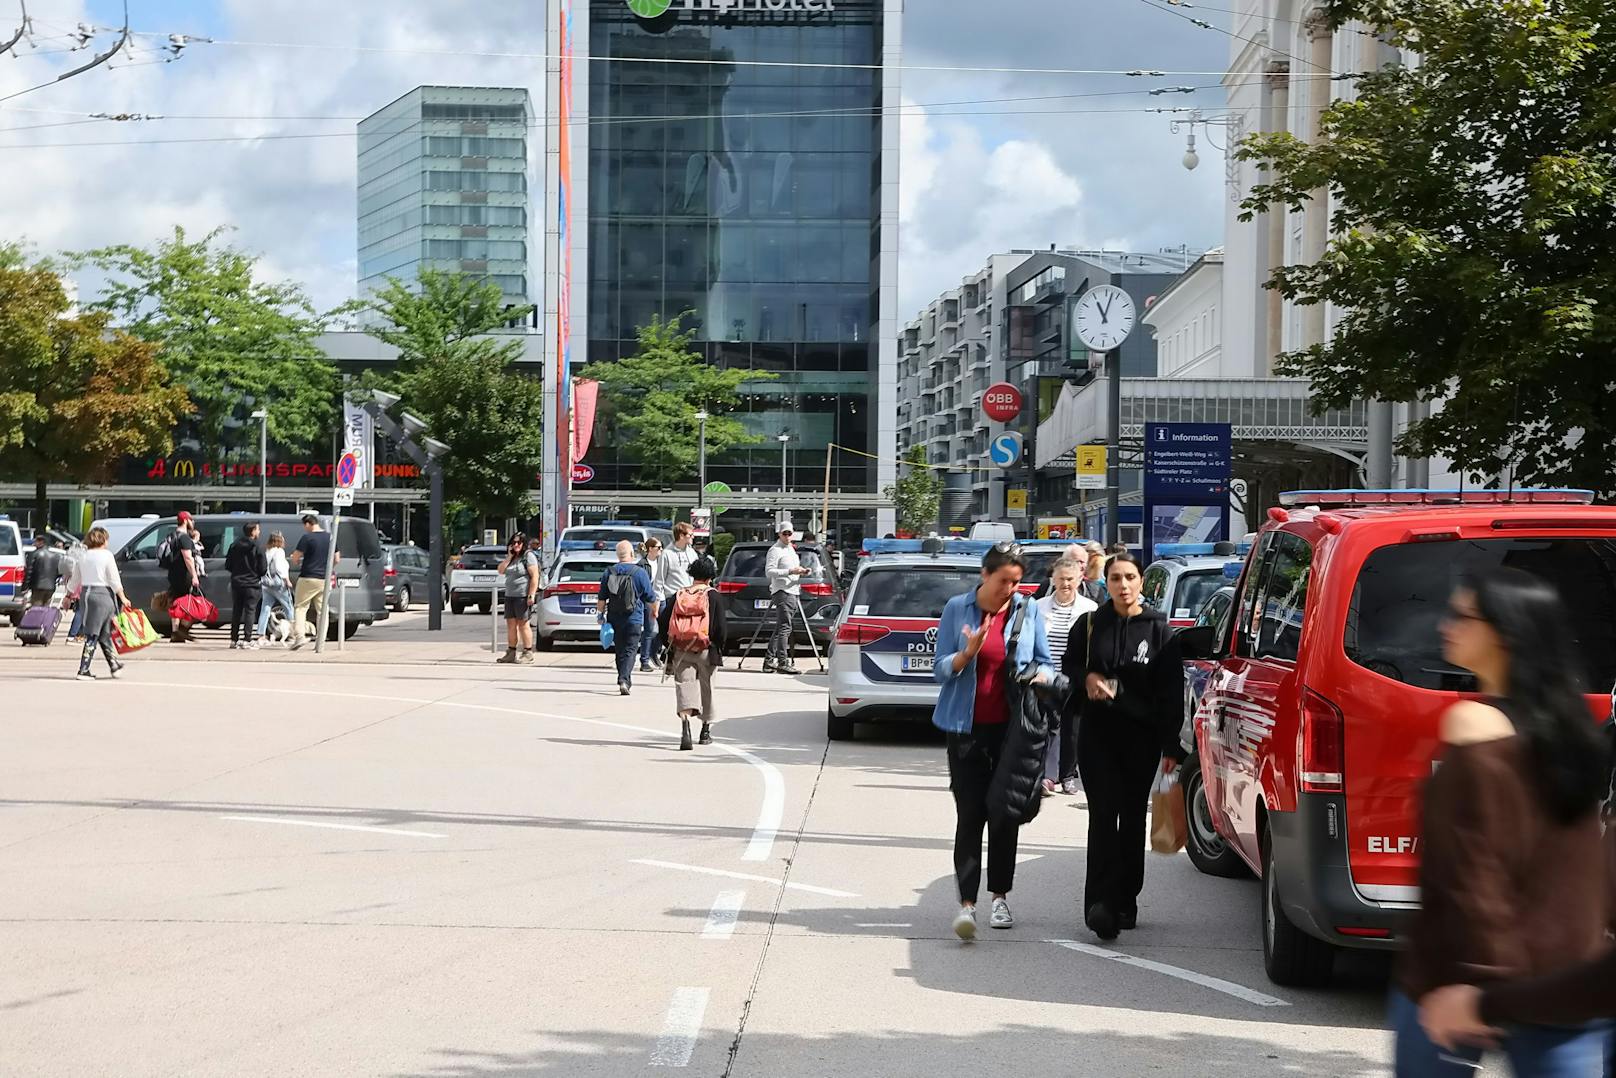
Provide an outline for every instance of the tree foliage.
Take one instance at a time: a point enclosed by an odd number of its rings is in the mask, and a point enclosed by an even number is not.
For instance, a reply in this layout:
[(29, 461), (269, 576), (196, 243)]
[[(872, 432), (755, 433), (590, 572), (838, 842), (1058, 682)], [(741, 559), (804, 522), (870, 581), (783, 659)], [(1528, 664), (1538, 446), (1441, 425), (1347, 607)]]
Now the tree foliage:
[(578, 377), (599, 382), (601, 403), (596, 424), (614, 431), (619, 443), (638, 464), (638, 472), (647, 485), (667, 486), (691, 480), (697, 473), (701, 432), (695, 413), (706, 410), (705, 439), (708, 454), (715, 456), (753, 439), (742, 422), (727, 414), (740, 403), (739, 389), (743, 382), (773, 380), (774, 373), (721, 368), (709, 364), (691, 346), (696, 331), (681, 328), (691, 311), (666, 320), (656, 315), (637, 331), (638, 352), (621, 360), (590, 363), (578, 372)]
[(255, 424), (248, 419), (253, 410), (267, 406), (269, 434), (280, 445), (310, 449), (331, 433), (336, 417), (337, 380), (335, 369), (314, 341), (344, 309), (318, 313), (299, 284), (262, 280), (255, 257), (217, 242), (225, 229), (217, 229), (194, 241), (178, 226), (171, 236), (149, 249), (121, 244), (71, 255), (77, 266), (94, 266), (107, 275), (106, 285), (90, 308), (108, 312), (135, 337), (160, 345), (163, 364), (190, 393), (197, 433), (208, 447), (226, 446), (235, 432)]
[(1282, 370), (1311, 378), (1317, 408), (1341, 407), (1358, 398), (1440, 401), (1431, 418), (1410, 427), (1399, 446), (1413, 455), (1446, 455), (1466, 472), (1489, 477), (1511, 463), (1520, 483), (1584, 486), (1616, 495), (1616, 379), (1610, 373), (1616, 314), (1616, 32), (1606, 0), (1334, 0), (1333, 20), (1361, 19), (1390, 43), (1420, 55), (1418, 64), (1389, 66), (1359, 79), (1357, 100), (1337, 102), (1323, 112), (1318, 142), (1306, 145), (1287, 133), (1247, 138), (1238, 153), (1270, 174), (1244, 201), (1245, 218), (1274, 207), (1300, 208), (1326, 189), (1331, 197), (1333, 238), (1322, 261), (1277, 270), (1269, 285), (1300, 304), (1327, 302), (1343, 313), (1332, 342), (1281, 356)]
[(374, 373), (372, 379), (400, 394), (403, 408), (425, 420), (431, 436), (451, 447), (444, 459), (445, 497), (481, 515), (501, 518), (527, 515), (531, 509), (529, 491), (535, 487), (543, 456), (543, 382), (512, 368), (522, 351), (521, 340), (488, 335), (508, 322), (525, 318), (532, 309), (505, 310), (499, 287), (486, 279), (423, 269), (415, 289), (392, 277), (370, 306), (384, 321), (366, 332), (399, 349), (399, 362), (393, 371)]
[(44, 487), (48, 481), (92, 482), (106, 479), (120, 457), (168, 453), (174, 426), (191, 406), (184, 390), (173, 384), (157, 357), (157, 346), (109, 328), (110, 315), (101, 311), (70, 317), (71, 306), (60, 278), (47, 265), (24, 266), (18, 247), (0, 248), (0, 475), (34, 480), (41, 518), (45, 520)]
[(928, 464), (924, 447), (916, 445), (910, 448), (904, 459), (908, 471), (883, 490), (883, 495), (894, 505), (900, 529), (917, 534), (937, 520), (941, 502), (942, 480)]

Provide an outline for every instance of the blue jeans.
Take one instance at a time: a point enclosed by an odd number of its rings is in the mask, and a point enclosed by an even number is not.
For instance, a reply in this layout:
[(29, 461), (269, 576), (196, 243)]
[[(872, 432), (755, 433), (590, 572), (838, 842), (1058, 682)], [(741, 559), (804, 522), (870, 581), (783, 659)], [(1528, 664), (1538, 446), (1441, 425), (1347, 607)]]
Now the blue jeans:
[(658, 627), (656, 623), (648, 621), (642, 633), (639, 655), (639, 660), (642, 665), (650, 663), (656, 654), (658, 639)]
[(612, 621), (617, 678), (618, 684), (631, 685), (633, 672), (638, 658), (643, 628), (639, 621)]
[[(1515, 1026), (1508, 1028), (1501, 1045), (1516, 1078), (1599, 1078), (1606, 1074), (1606, 1055), (1611, 1032), (1610, 1022), (1601, 1021), (1575, 1027)], [(1450, 1053), (1431, 1042), (1418, 1022), (1418, 1006), (1402, 992), (1394, 990), (1390, 1002), (1390, 1020), (1396, 1038), (1395, 1078), (1473, 1078), (1483, 1053), (1480, 1049), (1461, 1048)]]
[(286, 618), (291, 619), (293, 615), (292, 593), (289, 587), (265, 584), (262, 589), (262, 598), (254, 635), (254, 639), (263, 639), (272, 608), (277, 606), (281, 608)]

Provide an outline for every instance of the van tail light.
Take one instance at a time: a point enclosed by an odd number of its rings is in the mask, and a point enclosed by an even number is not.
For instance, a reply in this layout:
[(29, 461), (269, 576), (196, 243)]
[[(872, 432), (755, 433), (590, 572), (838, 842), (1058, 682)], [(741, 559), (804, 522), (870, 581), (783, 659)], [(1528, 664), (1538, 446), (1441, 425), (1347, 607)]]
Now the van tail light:
[(564, 594), (584, 594), (597, 593), (599, 588), (598, 582), (581, 581), (583, 582), (569, 582), (550, 585), (543, 590), (542, 597), (549, 598)]
[(744, 590), (746, 585), (743, 581), (731, 580), (729, 581), (719, 581), (716, 586), (720, 594), (729, 595), (737, 594)]
[(1317, 692), (1307, 688), (1303, 694), (1302, 719), (1302, 764), (1301, 787), (1304, 793), (1338, 793), (1343, 791), (1344, 747), (1344, 718), (1339, 708)]
[(802, 592), (807, 595), (820, 596), (829, 596), (833, 594), (832, 586), (828, 583), (808, 583), (801, 586)]
[(885, 626), (864, 623), (848, 622), (842, 624), (838, 629), (835, 642), (839, 644), (850, 644), (856, 646), (862, 646), (890, 635), (892, 630)]
[(1336, 931), (1341, 934), (1352, 937), (1370, 939), (1393, 939), (1393, 934), (1390, 929), (1350, 926), (1336, 926)]
[(397, 570), (393, 568), (386, 568), (383, 572), (384, 578), (392, 578), (397, 576)]

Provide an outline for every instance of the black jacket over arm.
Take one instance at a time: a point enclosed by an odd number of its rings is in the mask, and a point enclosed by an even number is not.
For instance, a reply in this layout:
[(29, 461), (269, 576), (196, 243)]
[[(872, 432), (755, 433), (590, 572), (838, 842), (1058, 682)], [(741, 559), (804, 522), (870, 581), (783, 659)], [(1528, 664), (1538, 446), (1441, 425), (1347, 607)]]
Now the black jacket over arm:
[[(1147, 607), (1138, 616), (1124, 617), (1109, 603), (1079, 617), (1073, 625), (1061, 668), (1071, 681), (1076, 710), (1085, 718), (1146, 724), (1154, 733), (1164, 755), (1182, 762), (1186, 754), (1178, 739), (1183, 722), (1184, 668), (1175, 632), (1164, 614)], [(1085, 679), (1091, 673), (1118, 680), (1118, 697), (1111, 701), (1088, 700)]]

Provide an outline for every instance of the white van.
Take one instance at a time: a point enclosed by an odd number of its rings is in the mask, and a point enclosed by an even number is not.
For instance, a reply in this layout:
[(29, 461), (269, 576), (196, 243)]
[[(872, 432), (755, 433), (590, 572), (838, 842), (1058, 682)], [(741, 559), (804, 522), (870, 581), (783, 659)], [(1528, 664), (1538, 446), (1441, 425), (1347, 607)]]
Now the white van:
[(1002, 542), (1014, 542), (1017, 538), (1014, 528), (1011, 524), (1003, 522), (981, 521), (972, 525), (968, 538), (973, 541)]
[(15, 521), (0, 515), (0, 614), (8, 615), (13, 626), (18, 624), (29, 601), (29, 596), (23, 592), (22, 586), (25, 561), (25, 552), (20, 529)]

